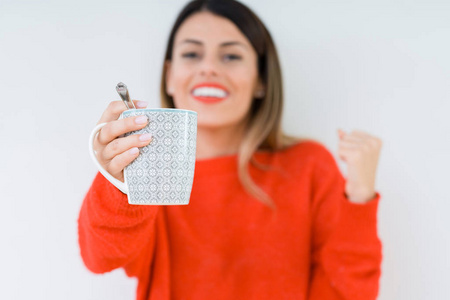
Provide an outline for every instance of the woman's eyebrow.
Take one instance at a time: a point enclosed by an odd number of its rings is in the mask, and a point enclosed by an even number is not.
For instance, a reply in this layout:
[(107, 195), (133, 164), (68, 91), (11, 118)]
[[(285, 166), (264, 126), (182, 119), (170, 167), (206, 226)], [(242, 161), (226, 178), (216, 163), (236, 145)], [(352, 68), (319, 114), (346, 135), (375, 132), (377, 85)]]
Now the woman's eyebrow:
[(248, 47), (244, 44), (240, 42), (236, 41), (232, 41), (228, 42), (225, 42), (219, 45), (222, 47), (236, 45), (241, 46), (245, 48), (246, 48)]
[[(245, 48), (247, 48), (248, 47), (244, 44), (240, 42), (236, 41), (230, 41), (228, 42), (224, 42), (220, 44), (220, 47), (223, 47), (235, 45), (241, 46)], [(202, 45), (204, 44), (200, 41), (192, 39), (186, 39), (182, 41), (178, 44), (190, 43), (198, 45)]]
[(187, 40), (184, 40), (178, 43), (178, 44), (182, 45), (181, 44), (187, 43), (191, 43), (199, 45), (202, 45), (202, 42), (195, 40), (189, 39), (185, 39)]

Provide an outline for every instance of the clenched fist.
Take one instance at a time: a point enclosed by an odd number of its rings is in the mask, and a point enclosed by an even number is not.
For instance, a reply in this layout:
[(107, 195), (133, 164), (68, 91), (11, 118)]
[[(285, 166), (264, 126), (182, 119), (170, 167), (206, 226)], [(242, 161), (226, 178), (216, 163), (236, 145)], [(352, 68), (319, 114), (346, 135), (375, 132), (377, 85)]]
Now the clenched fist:
[(338, 155), (347, 165), (347, 176), (345, 190), (348, 199), (354, 203), (365, 203), (374, 198), (375, 194), (375, 182), (377, 166), (382, 145), (381, 139), (361, 131), (355, 130), (348, 134), (338, 128), (339, 140)]

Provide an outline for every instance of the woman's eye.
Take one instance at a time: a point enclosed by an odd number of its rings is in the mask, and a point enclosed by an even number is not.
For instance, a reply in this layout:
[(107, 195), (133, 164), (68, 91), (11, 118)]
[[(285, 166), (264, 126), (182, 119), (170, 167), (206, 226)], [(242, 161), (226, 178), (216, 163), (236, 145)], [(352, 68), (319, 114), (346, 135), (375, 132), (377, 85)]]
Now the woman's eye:
[(193, 52), (190, 52), (182, 54), (182, 57), (189, 58), (194, 58), (198, 57), (197, 53)]
[(241, 56), (232, 54), (228, 54), (224, 56), (225, 60), (240, 60), (241, 58)]

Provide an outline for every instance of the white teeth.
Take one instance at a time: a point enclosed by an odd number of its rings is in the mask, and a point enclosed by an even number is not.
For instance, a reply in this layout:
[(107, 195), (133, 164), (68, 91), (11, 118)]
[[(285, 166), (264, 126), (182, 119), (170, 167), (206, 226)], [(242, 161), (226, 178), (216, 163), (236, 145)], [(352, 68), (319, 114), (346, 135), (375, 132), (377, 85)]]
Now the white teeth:
[(203, 88), (198, 88), (196, 89), (192, 92), (193, 96), (213, 97), (222, 98), (226, 97), (228, 95), (227, 94), (224, 90), (216, 88), (208, 87), (201, 87)]

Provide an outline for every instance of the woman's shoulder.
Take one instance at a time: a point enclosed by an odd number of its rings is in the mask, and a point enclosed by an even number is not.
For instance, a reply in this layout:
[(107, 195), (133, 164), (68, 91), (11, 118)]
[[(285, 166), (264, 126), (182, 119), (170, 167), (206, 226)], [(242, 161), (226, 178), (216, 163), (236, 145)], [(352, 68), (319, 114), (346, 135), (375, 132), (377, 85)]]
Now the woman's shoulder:
[(317, 140), (308, 138), (309, 139), (300, 139), (283, 149), (278, 151), (277, 157), (274, 161), (281, 166), (287, 171), (297, 175), (300, 170), (320, 170), (321, 175), (329, 172), (333, 172), (339, 168), (336, 160), (334, 156), (324, 143)]
[(334, 159), (333, 155), (329, 149), (325, 145), (325, 144), (315, 139), (310, 138), (300, 139), (300, 138), (291, 142), (279, 151), (280, 154), (286, 156), (298, 157), (311, 159), (328, 160), (331, 158)]
[(281, 165), (285, 168), (294, 170), (298, 169), (302, 169), (308, 166), (307, 168), (316, 168), (328, 170), (338, 168), (337, 162), (333, 154), (325, 144), (318, 140), (310, 138), (304, 138), (302, 139), (299, 138), (295, 139), (291, 139), (291, 143), (285, 144), (286, 146), (276, 152), (273, 162)]

